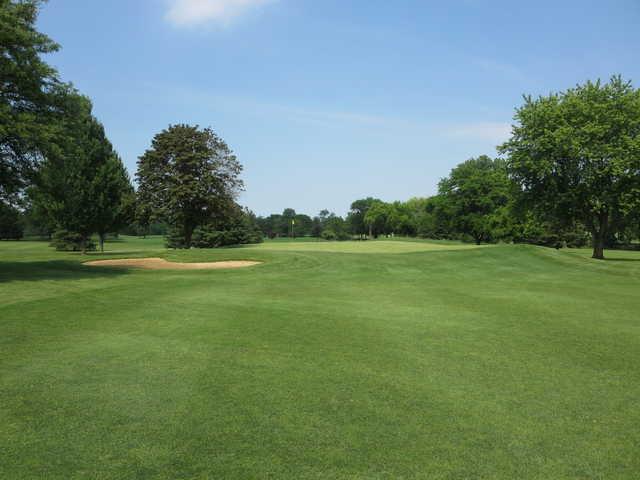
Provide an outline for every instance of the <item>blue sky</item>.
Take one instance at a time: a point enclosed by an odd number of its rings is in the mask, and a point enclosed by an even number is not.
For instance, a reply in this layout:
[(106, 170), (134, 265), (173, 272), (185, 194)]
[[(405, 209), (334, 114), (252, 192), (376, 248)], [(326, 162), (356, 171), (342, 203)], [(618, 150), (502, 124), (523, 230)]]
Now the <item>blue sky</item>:
[(495, 146), (507, 138), (514, 109), (525, 93), (536, 95), (569, 88), (577, 83), (619, 73), (640, 87), (640, 4), (639, 0), (519, 2), (470, 0), (432, 1), (320, 0), (52, 0), (42, 9), (38, 27), (62, 45), (62, 50), (47, 58), (63, 76), (94, 101), (94, 111), (133, 176), (137, 159), (149, 145), (153, 135), (174, 122), (210, 126), (231, 146), (244, 166), (246, 189), (239, 201), (261, 215), (281, 211), (287, 206), (312, 215), (325, 208), (344, 215), (352, 200), (371, 195), (388, 201), (435, 194), (438, 181), (458, 163), (478, 154), (495, 155)]

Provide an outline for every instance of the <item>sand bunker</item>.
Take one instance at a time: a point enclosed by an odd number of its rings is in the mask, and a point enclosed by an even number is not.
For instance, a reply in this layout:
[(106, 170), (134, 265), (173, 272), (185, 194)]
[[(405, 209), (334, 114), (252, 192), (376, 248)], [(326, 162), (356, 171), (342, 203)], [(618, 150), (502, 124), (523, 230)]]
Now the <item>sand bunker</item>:
[(247, 267), (256, 265), (262, 263), (255, 261), (223, 261), (213, 262), (187, 263), (171, 262), (161, 258), (141, 258), (137, 259), (120, 259), (100, 260), (85, 262), (84, 265), (95, 266), (122, 267), (130, 267), (154, 270), (162, 270), (166, 269), (179, 270), (194, 270), (217, 269), (226, 269)]

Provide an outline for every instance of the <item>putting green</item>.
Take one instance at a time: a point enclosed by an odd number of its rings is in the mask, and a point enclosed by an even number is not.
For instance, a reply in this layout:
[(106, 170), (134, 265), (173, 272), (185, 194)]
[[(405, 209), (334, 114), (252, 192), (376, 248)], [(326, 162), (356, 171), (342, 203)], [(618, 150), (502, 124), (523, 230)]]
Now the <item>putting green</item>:
[(310, 252), (377, 254), (409, 253), (418, 252), (437, 251), (466, 250), (476, 248), (486, 248), (487, 245), (478, 246), (474, 245), (449, 242), (435, 243), (437, 242), (386, 240), (374, 240), (372, 241), (344, 241), (340, 242), (318, 241), (273, 241), (245, 247), (245, 248), (275, 251)]

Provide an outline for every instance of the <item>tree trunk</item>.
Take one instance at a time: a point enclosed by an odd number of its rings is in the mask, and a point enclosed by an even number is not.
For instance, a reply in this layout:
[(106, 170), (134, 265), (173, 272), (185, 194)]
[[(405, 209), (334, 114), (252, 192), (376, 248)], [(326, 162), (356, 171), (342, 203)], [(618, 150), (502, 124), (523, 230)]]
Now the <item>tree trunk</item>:
[(370, 224), (369, 227), (369, 238), (372, 238), (373, 234), (372, 233), (372, 224)]
[(598, 217), (597, 225), (594, 225), (592, 229), (592, 233), (593, 253), (592, 258), (597, 259), (604, 260), (604, 248), (605, 240), (607, 232), (608, 224), (608, 212), (602, 212)]
[(104, 253), (104, 248), (105, 234), (99, 234), (99, 239), (100, 249), (101, 253)]
[(187, 224), (185, 224), (184, 230), (184, 234), (185, 248), (188, 248), (187, 249), (191, 247), (192, 237), (194, 229), (194, 226)]

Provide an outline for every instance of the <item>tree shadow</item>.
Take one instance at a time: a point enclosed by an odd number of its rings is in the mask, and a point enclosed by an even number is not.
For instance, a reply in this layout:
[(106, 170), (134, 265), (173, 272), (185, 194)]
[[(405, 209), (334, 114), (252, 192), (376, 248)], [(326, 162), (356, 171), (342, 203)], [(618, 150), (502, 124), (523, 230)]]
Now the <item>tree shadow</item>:
[(97, 268), (87, 266), (77, 262), (65, 260), (56, 260), (52, 261), (16, 262), (6, 262), (0, 261), (0, 283), (12, 281), (68, 280), (87, 279), (94, 279), (108, 277), (116, 277), (129, 273), (128, 269), (107, 267)]
[(605, 261), (610, 262), (640, 262), (640, 257), (636, 258), (609, 258), (605, 256)]

